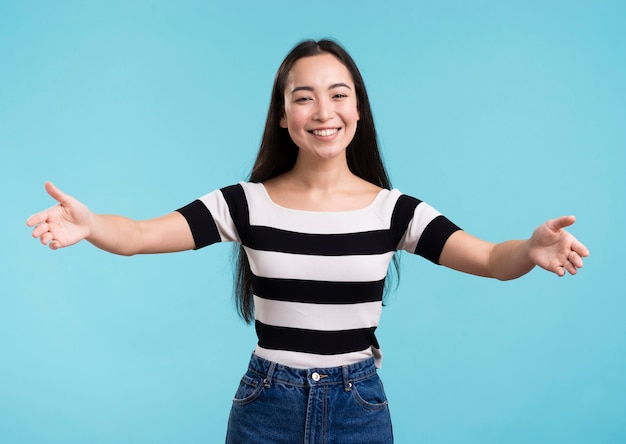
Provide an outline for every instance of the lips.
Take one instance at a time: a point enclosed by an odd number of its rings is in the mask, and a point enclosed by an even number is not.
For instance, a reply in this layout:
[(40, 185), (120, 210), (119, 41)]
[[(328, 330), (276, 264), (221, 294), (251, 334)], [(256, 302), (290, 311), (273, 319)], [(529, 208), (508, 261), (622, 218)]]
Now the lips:
[(339, 131), (339, 128), (334, 128), (330, 129), (321, 129), (311, 130), (310, 132), (316, 136), (325, 137), (331, 136), (335, 134)]

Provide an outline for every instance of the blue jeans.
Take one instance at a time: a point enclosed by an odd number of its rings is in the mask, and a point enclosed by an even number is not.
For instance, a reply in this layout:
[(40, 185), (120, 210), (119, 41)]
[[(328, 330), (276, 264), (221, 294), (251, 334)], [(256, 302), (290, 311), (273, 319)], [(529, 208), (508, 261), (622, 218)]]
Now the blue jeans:
[(253, 355), (248, 370), (242, 378), (234, 399), (229, 419), (226, 444), (331, 444), (335, 443), (386, 444), (393, 442), (391, 421), (386, 396), (372, 359), (344, 367), (313, 369), (294, 369), (268, 361)]

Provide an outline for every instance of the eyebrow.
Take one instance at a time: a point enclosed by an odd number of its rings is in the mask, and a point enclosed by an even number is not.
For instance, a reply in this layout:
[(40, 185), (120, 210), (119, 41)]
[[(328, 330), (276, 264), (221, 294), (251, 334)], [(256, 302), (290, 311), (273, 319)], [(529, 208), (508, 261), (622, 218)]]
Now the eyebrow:
[[(303, 91), (301, 90), (308, 91), (313, 91), (313, 87), (307, 86), (299, 86), (294, 88), (291, 92), (292, 94), (298, 91)], [(336, 88), (343, 87), (350, 89), (352, 89), (346, 84), (341, 82), (330, 85), (327, 90), (331, 90)]]

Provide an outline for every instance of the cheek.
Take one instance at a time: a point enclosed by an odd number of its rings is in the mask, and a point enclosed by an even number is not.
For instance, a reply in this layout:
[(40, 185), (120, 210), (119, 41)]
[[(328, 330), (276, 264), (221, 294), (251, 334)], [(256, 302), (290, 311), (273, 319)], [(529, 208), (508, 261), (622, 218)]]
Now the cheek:
[(346, 120), (353, 121), (360, 121), (360, 113), (357, 105), (354, 101), (353, 103), (347, 103), (343, 104), (341, 108), (337, 110), (344, 116)]
[(285, 122), (285, 128), (289, 128), (291, 130), (298, 130), (302, 129), (305, 125), (307, 121), (307, 117), (304, 113), (291, 110), (287, 110), (282, 120)]

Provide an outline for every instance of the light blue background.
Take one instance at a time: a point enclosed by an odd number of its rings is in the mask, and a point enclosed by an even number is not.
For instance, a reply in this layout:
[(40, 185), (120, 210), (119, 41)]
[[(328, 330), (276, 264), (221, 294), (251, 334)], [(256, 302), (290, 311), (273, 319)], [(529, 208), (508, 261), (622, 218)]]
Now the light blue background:
[(191, 443), (222, 441), (232, 396), (255, 342), (254, 330), (237, 319), (231, 300), (231, 248), (227, 244), (175, 255), (124, 258), (103, 253), (85, 243), (54, 253), (33, 240), (23, 222), (30, 214), (54, 204), (42, 188), (49, 179), (97, 211), (146, 218), (164, 214), (215, 188), (239, 181), (248, 173), (260, 140), (274, 74), (286, 52), (302, 38), (335, 37), (349, 49), (365, 76), (386, 160), (395, 186), (429, 202), (473, 234), (494, 241), (528, 236), (545, 219), (573, 212), (579, 219), (571, 231), (589, 246), (592, 253), (580, 275), (561, 279), (538, 270), (514, 282), (503, 283), (462, 275), (404, 254), (401, 284), (384, 311), (378, 336), (386, 356), (383, 371), (398, 443), (626, 443), (626, 294), (623, 280), (626, 93), (626, 3), (619, 1), (313, 1), (178, 1), (0, 1), (0, 189), (2, 193), (0, 319), (0, 440), (4, 443)]

